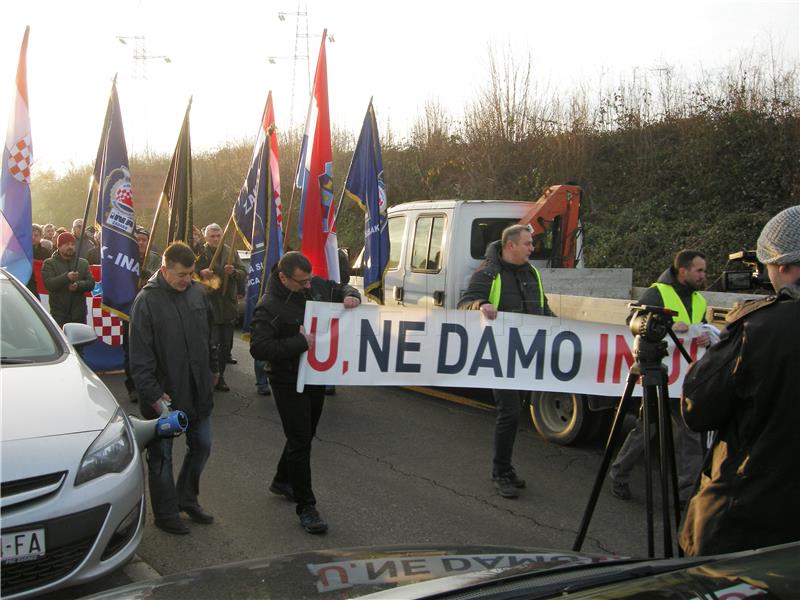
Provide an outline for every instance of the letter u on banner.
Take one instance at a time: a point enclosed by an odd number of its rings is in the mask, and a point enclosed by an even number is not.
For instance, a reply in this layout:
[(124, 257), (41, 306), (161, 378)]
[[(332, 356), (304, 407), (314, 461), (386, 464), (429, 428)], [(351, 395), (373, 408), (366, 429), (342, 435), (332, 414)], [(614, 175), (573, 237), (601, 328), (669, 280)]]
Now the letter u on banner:
[[(330, 324), (330, 341), (328, 357), (323, 363), (316, 357), (318, 346), (315, 342), (308, 352), (308, 362), (311, 368), (317, 371), (327, 371), (335, 364), (338, 357), (339, 318), (332, 318)], [(313, 317), (311, 323), (311, 333), (316, 343), (317, 317)]]

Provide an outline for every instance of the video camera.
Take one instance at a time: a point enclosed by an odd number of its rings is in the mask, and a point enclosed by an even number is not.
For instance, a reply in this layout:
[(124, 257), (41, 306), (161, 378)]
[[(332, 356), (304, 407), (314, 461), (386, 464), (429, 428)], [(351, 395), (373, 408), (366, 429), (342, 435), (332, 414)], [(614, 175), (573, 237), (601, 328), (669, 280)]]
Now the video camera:
[(772, 287), (764, 265), (757, 258), (755, 250), (744, 250), (729, 254), (728, 261), (739, 262), (740, 268), (722, 271), (722, 289), (726, 292), (765, 290), (771, 291)]

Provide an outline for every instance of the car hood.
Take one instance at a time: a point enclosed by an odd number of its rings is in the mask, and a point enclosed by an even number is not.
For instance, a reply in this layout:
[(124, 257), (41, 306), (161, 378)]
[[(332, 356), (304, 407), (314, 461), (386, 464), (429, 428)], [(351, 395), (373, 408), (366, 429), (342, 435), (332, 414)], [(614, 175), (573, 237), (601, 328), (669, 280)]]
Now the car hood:
[(204, 598), (241, 598), (346, 599), (383, 591), (388, 593), (401, 586), (472, 573), (497, 572), (516, 567), (539, 570), (545, 570), (566, 565), (607, 561), (609, 557), (563, 552), (499, 546), (395, 546), (380, 548), (359, 548), (326, 550), (232, 563), (165, 577), (118, 588), (90, 597), (95, 600), (150, 599), (196, 599), (200, 589)]
[(112, 394), (94, 373), (72, 352), (55, 362), (8, 366), (3, 366), (0, 378), (0, 389), (2, 397), (2, 442), (102, 430), (113, 416), (118, 406)]

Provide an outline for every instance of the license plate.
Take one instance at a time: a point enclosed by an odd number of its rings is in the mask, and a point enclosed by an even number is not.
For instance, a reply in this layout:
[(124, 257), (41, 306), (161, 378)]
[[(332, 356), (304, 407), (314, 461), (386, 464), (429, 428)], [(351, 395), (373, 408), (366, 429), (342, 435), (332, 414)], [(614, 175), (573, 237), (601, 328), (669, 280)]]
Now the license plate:
[(45, 555), (45, 529), (35, 529), (37, 530), (22, 531), (10, 533), (3, 533), (0, 539), (0, 549), (2, 552), (2, 563), (9, 563), (33, 560), (37, 559)]

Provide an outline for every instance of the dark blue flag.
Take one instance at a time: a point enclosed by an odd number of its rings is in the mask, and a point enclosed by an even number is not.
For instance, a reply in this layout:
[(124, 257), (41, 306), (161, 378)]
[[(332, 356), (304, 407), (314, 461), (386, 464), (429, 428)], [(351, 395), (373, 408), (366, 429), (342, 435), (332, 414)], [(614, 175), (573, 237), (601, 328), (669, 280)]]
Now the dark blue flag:
[(137, 242), (134, 237), (135, 221), (134, 206), (127, 152), (117, 90), (114, 82), (109, 102), (106, 122), (101, 139), (101, 151), (97, 152), (101, 163), (94, 166), (99, 188), (96, 218), (98, 225), (102, 227), (101, 238), (102, 307), (113, 314), (127, 320), (131, 306), (136, 295), (139, 276), (139, 258)]
[(374, 109), (370, 101), (345, 184), (345, 195), (359, 204), (365, 214), (365, 241), (363, 259), (364, 292), (383, 305), (383, 277), (389, 257), (389, 240), (387, 222), (387, 205), (380, 145)]
[(283, 247), (280, 184), (278, 165), (278, 146), (271, 92), (270, 91), (259, 129), (250, 166), (233, 211), (234, 222), (246, 245), (252, 251), (245, 294), (246, 302), (242, 331), (248, 332), (254, 309), (264, 290), (265, 284), (270, 272), (281, 256)]

